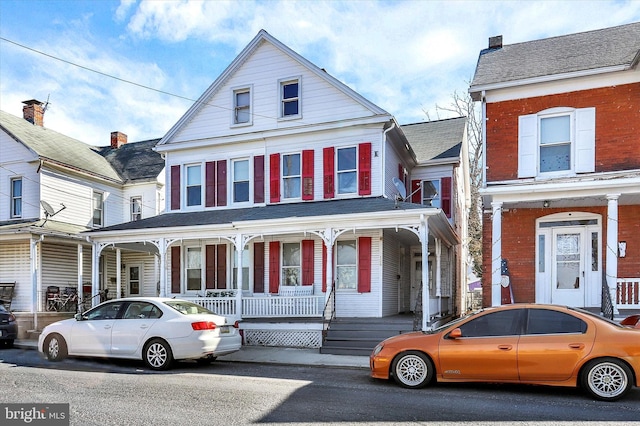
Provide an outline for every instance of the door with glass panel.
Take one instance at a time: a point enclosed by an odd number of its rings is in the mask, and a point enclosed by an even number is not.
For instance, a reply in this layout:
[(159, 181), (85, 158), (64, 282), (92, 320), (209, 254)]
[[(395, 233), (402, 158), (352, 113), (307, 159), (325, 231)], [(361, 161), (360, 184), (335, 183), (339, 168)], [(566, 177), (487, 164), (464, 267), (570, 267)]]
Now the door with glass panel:
[(584, 228), (579, 228), (568, 227), (553, 230), (552, 261), (552, 291), (551, 298), (552, 303), (565, 305), (582, 307), (585, 306), (585, 293), (586, 281), (584, 261), (585, 245), (585, 233)]

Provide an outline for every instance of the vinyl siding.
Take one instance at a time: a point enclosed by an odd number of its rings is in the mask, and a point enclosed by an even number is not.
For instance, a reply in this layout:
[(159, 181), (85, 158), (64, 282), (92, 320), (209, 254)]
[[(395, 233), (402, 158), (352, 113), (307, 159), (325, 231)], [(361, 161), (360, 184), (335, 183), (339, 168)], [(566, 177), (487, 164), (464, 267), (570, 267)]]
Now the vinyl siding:
[(10, 199), (11, 193), (10, 182), (12, 177), (22, 177), (23, 192), (22, 210), (22, 218), (38, 218), (40, 213), (39, 198), (39, 185), (40, 177), (37, 172), (38, 163), (33, 163), (29, 164), (28, 161), (35, 161), (37, 157), (23, 145), (17, 142), (4, 132), (0, 131), (0, 180), (0, 221), (10, 220)]
[(23, 311), (31, 311), (32, 289), (30, 271), (30, 245), (28, 239), (23, 242), (8, 243), (4, 242), (0, 243), (0, 282), (5, 283), (16, 282), (11, 309), (16, 312)]

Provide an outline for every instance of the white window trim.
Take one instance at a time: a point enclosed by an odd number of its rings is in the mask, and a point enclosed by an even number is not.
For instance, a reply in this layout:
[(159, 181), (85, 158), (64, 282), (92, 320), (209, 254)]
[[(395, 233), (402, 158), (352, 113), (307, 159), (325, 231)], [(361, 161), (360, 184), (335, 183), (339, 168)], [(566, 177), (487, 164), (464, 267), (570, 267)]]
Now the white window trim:
[[(100, 228), (105, 226), (105, 209), (106, 207), (105, 192), (96, 190), (92, 190), (92, 197), (91, 201), (92, 205), (91, 213), (92, 211), (92, 220), (91, 218), (92, 227), (96, 228)], [(94, 223), (95, 217), (95, 211), (97, 210), (95, 204), (95, 194), (100, 194), (101, 196), (100, 217), (100, 224), (98, 225)]]
[[(194, 294), (199, 293), (204, 290), (206, 286), (205, 279), (206, 267), (205, 260), (205, 253), (206, 249), (201, 245), (188, 245), (183, 247), (183, 260), (182, 265), (184, 265), (182, 272), (183, 276), (183, 286), (182, 290), (183, 294)], [(188, 289), (188, 253), (190, 249), (200, 249), (200, 288), (196, 290), (192, 290)]]
[[(229, 160), (230, 173), (227, 173), (229, 181), (227, 186), (228, 188), (227, 195), (229, 203), (234, 206), (245, 206), (251, 204), (254, 196), (253, 187), (254, 178), (253, 173), (253, 157), (241, 157), (237, 158), (233, 158)], [(238, 161), (247, 161), (248, 165), (248, 200), (236, 202), (234, 199), (235, 170), (234, 164)]]
[[(137, 220), (141, 220), (142, 218), (142, 213), (143, 209), (142, 202), (142, 196), (133, 196), (131, 197), (130, 198), (130, 220), (132, 221)], [(134, 214), (135, 214), (133, 210), (134, 208), (134, 200), (139, 200), (139, 211), (137, 214), (139, 215), (139, 219), (134, 219)]]
[[(24, 179), (20, 176), (15, 176), (10, 179), (10, 218), (19, 218), (23, 217), (24, 205), (23, 198), (24, 200)], [(14, 187), (14, 181), (21, 181), (21, 196), (15, 196), (13, 191)], [(16, 214), (14, 207), (14, 202), (16, 199), (20, 199), (20, 208), (21, 214)]]
[[(278, 118), (283, 121), (287, 120), (291, 120), (298, 119), (302, 118), (302, 76), (293, 76), (295, 77), (286, 78), (278, 80)], [(284, 115), (284, 110), (283, 87), (291, 83), (298, 83), (298, 94), (297, 98), (298, 106), (298, 114), (294, 115)]]
[[(204, 176), (205, 170), (204, 164), (200, 163), (191, 163), (183, 165), (183, 179), (181, 179), (181, 187), (182, 185), (181, 191), (183, 194), (183, 209), (187, 210), (200, 209), (204, 206), (204, 199), (205, 175)], [(188, 182), (188, 168), (198, 166), (200, 167), (200, 204), (194, 205), (188, 205), (188, 189), (190, 186)]]
[[(353, 239), (347, 239), (336, 241), (335, 246), (335, 266), (333, 271), (335, 279), (336, 291), (343, 293), (357, 293), (358, 289), (358, 238)], [(348, 264), (338, 264), (338, 243), (342, 243), (349, 242), (355, 242), (356, 254), (356, 260), (354, 265)], [(338, 267), (340, 266), (351, 267), (352, 265), (355, 269), (355, 279), (354, 288), (338, 288)]]
[[(519, 116), (518, 121), (518, 178), (533, 178), (541, 180), (560, 177), (572, 177), (579, 173), (591, 173), (595, 171), (595, 107), (574, 109), (576, 108), (559, 107), (544, 110), (534, 114)], [(540, 173), (540, 123), (541, 119), (570, 114), (571, 128), (571, 161), (569, 170)]]
[[(281, 259), (281, 269), (280, 286), (293, 287), (290, 285), (285, 284), (285, 268), (289, 269), (293, 269), (297, 268), (299, 272), (298, 276), (299, 280), (298, 284), (294, 286), (302, 286), (302, 272), (303, 262), (302, 243), (298, 241), (293, 241), (289, 242), (281, 242), (281, 250), (282, 254)], [(284, 266), (284, 244), (297, 244), (299, 249), (300, 256), (299, 260), (299, 264), (296, 266)]]
[[(297, 152), (290, 152), (282, 153), (280, 160), (281, 165), (280, 182), (280, 188), (282, 196), (282, 200), (287, 201), (291, 201), (302, 200), (302, 194), (303, 190), (302, 185), (302, 152), (301, 151)], [(285, 188), (284, 181), (285, 183), (284, 166), (284, 157), (287, 155), (298, 155), (299, 159), (300, 175), (294, 175), (288, 176), (285, 178), (293, 178), (298, 177), (300, 184), (300, 194), (296, 197), (285, 197)]]
[[(334, 160), (335, 168), (335, 177), (334, 175), (335, 183), (335, 194), (336, 198), (345, 197), (350, 197), (358, 194), (359, 176), (359, 172), (358, 168), (359, 164), (359, 145), (350, 145), (352, 146), (335, 147), (335, 156)], [(339, 151), (345, 149), (349, 149), (351, 148), (355, 148), (355, 169), (339, 170), (339, 163), (338, 159), (339, 155)], [(356, 181), (355, 190), (352, 192), (340, 192), (340, 186), (339, 177), (340, 173), (345, 173), (348, 172), (355, 172), (356, 177)]]
[[(238, 86), (231, 89), (232, 96), (231, 105), (232, 103), (231, 116), (231, 120), (230, 127), (244, 127), (253, 125), (253, 85), (248, 85), (244, 86)], [(236, 122), (237, 99), (236, 94), (247, 92), (249, 93), (249, 120), (246, 122)]]
[(424, 178), (420, 180), (421, 184), (420, 193), (421, 191), (421, 203), (423, 206), (427, 206), (424, 204), (425, 200), (425, 196), (424, 191), (425, 193), (425, 187), (424, 182), (426, 182), (437, 181), (439, 185), (439, 192), (437, 192), (436, 197), (431, 198), (431, 200), (438, 200), (440, 205), (439, 207), (435, 207), (442, 209), (442, 178)]

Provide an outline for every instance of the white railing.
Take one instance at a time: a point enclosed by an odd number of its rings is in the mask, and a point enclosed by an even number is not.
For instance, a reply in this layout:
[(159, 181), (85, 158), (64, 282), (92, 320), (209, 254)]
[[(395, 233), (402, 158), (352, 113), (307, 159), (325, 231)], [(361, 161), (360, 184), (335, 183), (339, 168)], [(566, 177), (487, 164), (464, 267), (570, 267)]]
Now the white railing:
[[(322, 317), (322, 313), (324, 305), (324, 295), (292, 296), (267, 295), (265, 296), (259, 296), (247, 297), (242, 299), (242, 318), (271, 318), (284, 317), (299, 318)], [(237, 299), (234, 297), (185, 297), (181, 298), (198, 304), (220, 315), (237, 318), (240, 316), (236, 306)]]
[(626, 309), (640, 309), (640, 278), (617, 278), (616, 301), (617, 308)]

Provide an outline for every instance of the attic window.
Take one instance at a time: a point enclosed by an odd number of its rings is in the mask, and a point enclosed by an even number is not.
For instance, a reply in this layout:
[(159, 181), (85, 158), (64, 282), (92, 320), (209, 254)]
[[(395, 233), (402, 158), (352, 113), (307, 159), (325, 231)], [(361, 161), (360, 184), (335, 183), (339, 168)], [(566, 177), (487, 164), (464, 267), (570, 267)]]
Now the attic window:
[(234, 111), (233, 124), (250, 124), (251, 120), (251, 93), (250, 88), (244, 88), (235, 90), (233, 95), (234, 99)]
[(282, 81), (280, 84), (280, 98), (281, 104), (280, 117), (285, 118), (300, 117), (300, 79)]

